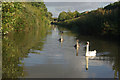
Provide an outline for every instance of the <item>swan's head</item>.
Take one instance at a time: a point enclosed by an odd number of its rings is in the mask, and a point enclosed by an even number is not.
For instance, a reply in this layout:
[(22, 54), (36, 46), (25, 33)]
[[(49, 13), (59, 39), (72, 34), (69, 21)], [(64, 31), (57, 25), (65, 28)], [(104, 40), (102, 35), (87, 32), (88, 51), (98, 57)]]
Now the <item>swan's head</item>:
[(76, 41), (79, 42), (78, 38)]
[(87, 41), (87, 45), (89, 45), (89, 41)]

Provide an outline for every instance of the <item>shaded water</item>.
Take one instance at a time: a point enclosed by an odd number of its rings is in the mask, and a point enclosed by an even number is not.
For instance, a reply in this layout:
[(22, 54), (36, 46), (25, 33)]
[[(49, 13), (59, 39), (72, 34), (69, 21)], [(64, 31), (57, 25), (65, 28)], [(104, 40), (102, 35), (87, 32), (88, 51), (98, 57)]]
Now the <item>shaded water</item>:
[[(3, 54), (2, 52), (3, 60), (3, 78), (7, 77), (8, 78), (15, 77), (20, 78), (18, 77), (33, 78), (118, 78), (120, 75), (119, 71), (120, 71), (119, 55), (118, 52), (119, 46), (117, 42), (108, 41), (103, 39), (98, 39), (93, 37), (87, 36), (79, 36), (80, 46), (80, 47), (77, 52), (73, 45), (76, 44), (76, 35), (67, 30), (63, 28), (58, 27), (54, 25), (53, 24), (51, 29), (43, 29), (45, 28), (32, 30), (31, 32), (26, 33), (21, 32), (17, 33), (13, 33), (3, 38)], [(86, 41), (89, 40), (90, 42), (90, 50), (92, 50), (96, 49), (97, 51), (97, 57), (85, 57), (85, 49)], [(60, 33), (61, 29), (64, 33), (63, 34), (64, 41), (62, 42), (57, 41), (60, 37)]]

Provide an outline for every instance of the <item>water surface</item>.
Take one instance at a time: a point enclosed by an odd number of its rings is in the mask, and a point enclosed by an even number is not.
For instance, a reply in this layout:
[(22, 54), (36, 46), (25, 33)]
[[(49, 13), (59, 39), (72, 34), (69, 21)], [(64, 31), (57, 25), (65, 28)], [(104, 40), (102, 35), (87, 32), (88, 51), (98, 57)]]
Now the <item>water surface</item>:
[[(74, 46), (76, 43), (76, 34), (74, 34), (68, 30), (52, 25), (50, 29), (46, 29), (42, 28), (43, 29), (37, 29), (34, 31), (26, 33), (20, 32), (18, 34), (14, 34), (14, 33), (4, 37), (3, 40), (3, 77), (12, 78), (10, 77), (15, 77), (20, 78), (18, 77), (31, 78), (116, 78), (120, 75), (119, 70), (120, 72), (119, 66), (120, 68), (119, 60), (119, 56), (118, 51), (119, 47), (117, 42), (106, 40), (88, 36), (79, 36), (80, 46), (80, 47), (77, 52)], [(92, 50), (96, 49), (97, 51), (97, 56), (95, 57), (85, 57), (85, 49), (86, 41), (90, 40), (90, 50)], [(64, 40), (62, 43), (57, 40), (61, 37), (60, 31), (64, 31), (63, 36)]]

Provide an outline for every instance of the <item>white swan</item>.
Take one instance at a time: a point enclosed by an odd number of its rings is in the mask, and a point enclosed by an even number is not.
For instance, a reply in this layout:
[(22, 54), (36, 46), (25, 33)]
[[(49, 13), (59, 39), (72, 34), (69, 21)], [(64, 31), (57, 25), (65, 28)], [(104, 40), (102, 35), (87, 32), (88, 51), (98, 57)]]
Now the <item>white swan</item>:
[(96, 50), (92, 51), (89, 51), (89, 42), (87, 40), (86, 52), (85, 56), (96, 56)]

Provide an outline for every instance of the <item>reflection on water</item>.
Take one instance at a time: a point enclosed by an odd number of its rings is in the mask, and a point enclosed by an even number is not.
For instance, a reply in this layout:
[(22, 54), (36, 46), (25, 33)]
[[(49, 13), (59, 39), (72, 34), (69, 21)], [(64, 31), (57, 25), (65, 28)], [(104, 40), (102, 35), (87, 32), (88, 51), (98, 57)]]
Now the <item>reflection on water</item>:
[(63, 36), (63, 32), (64, 31), (60, 32), (61, 38), (58, 39), (58, 40), (61, 44), (61, 48), (63, 45), (63, 40), (64, 42)]
[(95, 60), (97, 59), (94, 58), (99, 58), (99, 59), (96, 60), (100, 60), (101, 60), (100, 57), (91, 57), (87, 56), (85, 57), (86, 61), (86, 70), (88, 70), (89, 59), (91, 60)]
[(78, 52), (79, 48), (77, 48), (76, 51), (76, 56), (78, 56)]
[(86, 57), (86, 70), (88, 70), (88, 57)]
[[(3, 37), (2, 53), (3, 59), (3, 75), (2, 73), (3, 78), (15, 78), (19, 77), (32, 78), (78, 78), (118, 78), (120, 75), (120, 58), (119, 60), (120, 55), (118, 49), (119, 49), (119, 45), (115, 42), (108, 41), (103, 39), (98, 39), (93, 37), (87, 36), (80, 36), (78, 37), (80, 42), (80, 48), (76, 49), (74, 49), (74, 44), (76, 44), (76, 35), (67, 30), (63, 28), (58, 27), (54, 25), (52, 26), (50, 30), (45, 27), (40, 27), (40, 29), (36, 29), (29, 32), (18, 32), (20, 33), (15, 32)], [(90, 50), (92, 50), (96, 49), (98, 54), (97, 57), (85, 57), (85, 51), (84, 47), (87, 40), (89, 40), (91, 44), (90, 45)], [(58, 40), (61, 36), (60, 30), (64, 32), (62, 36), (64, 38), (64, 42), (59, 42)]]
[[(32, 31), (26, 32), (15, 32), (11, 33), (7, 36), (4, 36), (2, 40), (3, 41), (2, 44), (2, 73), (3, 71), (2, 76), (4, 78), (16, 78), (25, 76), (28, 73), (24, 71), (24, 63), (21, 61), (25, 58), (28, 57), (29, 51), (31, 48), (34, 49), (42, 50), (44, 43), (46, 35), (47, 36), (46, 32), (47, 34), (47, 28), (41, 27), (39, 28), (33, 29)], [(37, 53), (36, 51), (35, 54)]]

